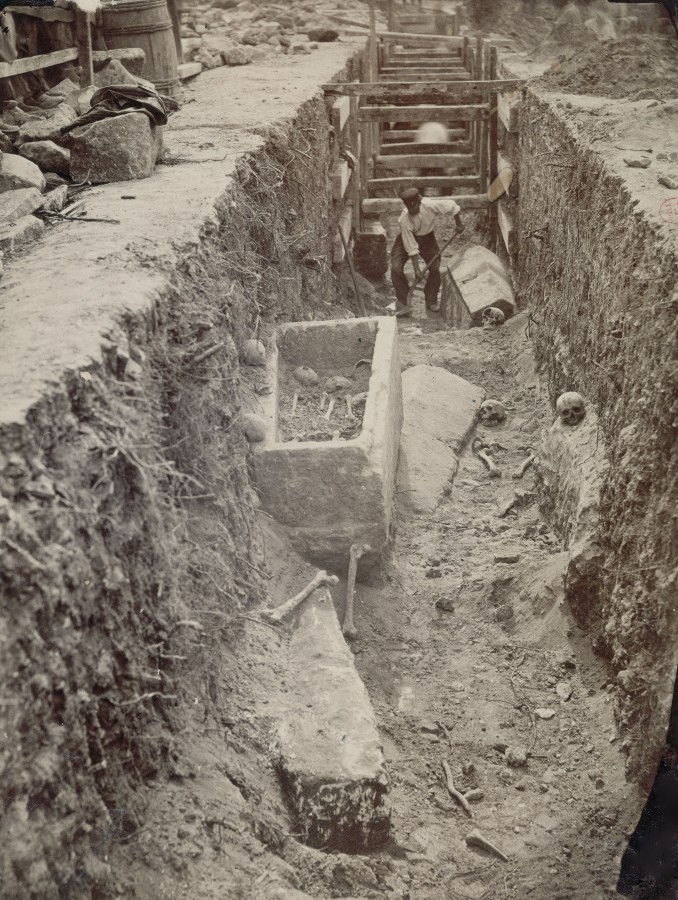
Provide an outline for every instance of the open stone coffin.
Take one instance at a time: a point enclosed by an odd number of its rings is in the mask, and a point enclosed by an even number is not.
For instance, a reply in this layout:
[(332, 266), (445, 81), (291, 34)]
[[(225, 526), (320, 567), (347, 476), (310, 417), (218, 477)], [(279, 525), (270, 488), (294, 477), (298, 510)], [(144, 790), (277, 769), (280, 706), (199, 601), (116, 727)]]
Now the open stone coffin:
[[(262, 399), (269, 433), (253, 452), (254, 474), (263, 509), (288, 529), (294, 549), (317, 564), (344, 570), (352, 543), (368, 543), (373, 550), (365, 559), (378, 557), (390, 541), (395, 497), (395, 478), (402, 421), (401, 382), (396, 319), (387, 317), (290, 323), (276, 329), (276, 348), (269, 354), (267, 365), (271, 367), (273, 392)], [(345, 369), (366, 358), (371, 358), (372, 367), (361, 433), (351, 440), (303, 441), (279, 441), (278, 416), (280, 367), (283, 362), (291, 366), (304, 365), (318, 370)]]

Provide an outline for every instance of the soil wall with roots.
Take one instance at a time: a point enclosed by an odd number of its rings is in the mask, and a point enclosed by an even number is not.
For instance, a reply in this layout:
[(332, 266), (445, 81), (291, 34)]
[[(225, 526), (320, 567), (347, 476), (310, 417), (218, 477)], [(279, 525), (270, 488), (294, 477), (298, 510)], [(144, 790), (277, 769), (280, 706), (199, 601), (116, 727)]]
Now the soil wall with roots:
[(520, 172), (520, 284), (521, 304), (533, 312), (532, 332), (538, 361), (553, 403), (563, 391), (578, 391), (597, 409), (603, 443), (611, 462), (602, 487), (600, 535), (604, 558), (598, 591), (584, 598), (570, 597), (572, 604), (584, 605), (592, 640), (599, 651), (609, 655), (616, 674), (617, 720), (628, 751), (627, 771), (630, 779), (651, 780), (664, 744), (678, 656), (676, 594), (676, 514), (678, 495), (676, 324), (678, 259), (672, 246), (640, 212), (621, 179), (606, 169), (600, 157), (577, 142), (575, 135), (544, 99), (529, 93), (521, 113)]
[(337, 160), (324, 99), (318, 96), (300, 108), (297, 119), (266, 131), (264, 148), (241, 159), (231, 189), (216, 201), (216, 216), (204, 228), (201, 240), (167, 272), (166, 287), (143, 316), (126, 318), (101, 339), (101, 359), (69, 375), (29, 411), (26, 421), (0, 428), (0, 679), (5, 687), (0, 705), (0, 879), (3, 898), (106, 897), (114, 894), (106, 855), (112, 844), (131, 838), (145, 821), (135, 788), (154, 775), (172, 776), (178, 758), (173, 746), (188, 702), (209, 708), (216, 703), (215, 655), (238, 638), (238, 613), (262, 596), (260, 540), (254, 524), (256, 500), (248, 475), (248, 448), (240, 427), (239, 368), (243, 344), (264, 322), (336, 316), (336, 279), (330, 268), (337, 211), (332, 207), (329, 174)]

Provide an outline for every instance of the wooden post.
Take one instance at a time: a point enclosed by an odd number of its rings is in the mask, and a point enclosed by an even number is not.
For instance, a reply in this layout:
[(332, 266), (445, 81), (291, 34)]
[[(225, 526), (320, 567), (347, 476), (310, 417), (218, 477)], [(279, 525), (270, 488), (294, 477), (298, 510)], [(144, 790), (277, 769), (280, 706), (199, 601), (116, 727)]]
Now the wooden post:
[(394, 0), (388, 0), (387, 18), (388, 26), (388, 31), (393, 31), (397, 30), (396, 28), (394, 6)]
[[(489, 140), (489, 184), (492, 185), (497, 176), (498, 134), (498, 122), (497, 101), (498, 95), (495, 91), (491, 93), (490, 99)], [(497, 202), (493, 202), (489, 204), (490, 216), (489, 228), (490, 248), (493, 252), (496, 252), (497, 246), (497, 233), (498, 229), (497, 206)]]
[(81, 68), (80, 82), (80, 86), (84, 88), (93, 84), (94, 76), (93, 68), (92, 45), (90, 18), (90, 14), (81, 10), (77, 6), (74, 11), (75, 15), (75, 30), (76, 44), (78, 51), (78, 61)]
[(348, 128), (351, 150), (356, 160), (356, 165), (352, 173), (351, 188), (353, 226), (354, 232), (362, 231), (362, 211), (361, 207), (362, 195), (361, 185), (364, 178), (363, 165), (361, 150), (360, 131), (358, 121), (358, 114), (359, 96), (350, 96), (350, 107)]
[(375, 5), (374, 0), (369, 0), (369, 28), (368, 51), (368, 81), (373, 82), (377, 80), (378, 74), (376, 70), (375, 60), (376, 56), (376, 28)]

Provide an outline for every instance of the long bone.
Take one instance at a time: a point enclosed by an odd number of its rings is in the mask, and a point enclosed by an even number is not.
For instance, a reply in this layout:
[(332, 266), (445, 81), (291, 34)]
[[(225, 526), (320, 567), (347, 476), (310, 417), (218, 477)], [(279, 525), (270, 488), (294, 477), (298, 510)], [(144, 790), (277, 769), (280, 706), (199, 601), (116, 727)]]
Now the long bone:
[(486, 465), (489, 471), (489, 478), (496, 478), (501, 477), (501, 469), (498, 468), (486, 452), (486, 448), (490, 445), (485, 444), (480, 438), (475, 438), (472, 443), (472, 449)]
[(528, 468), (533, 464), (537, 457), (535, 453), (531, 451), (529, 455), (523, 462), (516, 471), (511, 474), (514, 479), (521, 479), (525, 473)]
[(327, 392), (322, 392), (321, 395), (320, 399), (319, 412), (322, 413), (325, 407), (325, 405), (328, 399), (328, 395)]
[(291, 415), (292, 417), (296, 416), (297, 405), (300, 395), (300, 391), (296, 390), (293, 397)]
[(352, 544), (349, 553), (349, 568), (347, 584), (347, 593), (344, 619), (342, 627), (342, 631), (345, 636), (350, 639), (357, 637), (357, 631), (354, 624), (353, 617), (353, 606), (358, 562), (363, 555), (371, 550), (370, 544)]
[(327, 585), (335, 585), (338, 581), (338, 577), (329, 575), (326, 571), (322, 570), (317, 572), (315, 576), (309, 584), (299, 593), (281, 605), (272, 610), (267, 610), (262, 613), (262, 617), (273, 623), (278, 624), (293, 611), (318, 588)]
[(352, 396), (348, 393), (345, 398), (346, 403), (347, 407), (347, 417), (352, 420), (354, 420), (357, 418), (353, 412), (352, 405)]
[(335, 405), (335, 399), (336, 398), (332, 397), (329, 399), (329, 403), (327, 411), (321, 416), (328, 421), (329, 421)]

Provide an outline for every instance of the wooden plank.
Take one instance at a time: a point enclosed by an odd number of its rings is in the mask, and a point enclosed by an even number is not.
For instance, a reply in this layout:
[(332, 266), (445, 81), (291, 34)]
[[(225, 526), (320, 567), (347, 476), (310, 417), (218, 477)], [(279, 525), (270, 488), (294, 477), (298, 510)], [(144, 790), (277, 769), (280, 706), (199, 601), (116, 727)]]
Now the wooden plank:
[[(468, 75), (467, 71), (451, 72), (444, 71), (433, 76), (429, 73), (423, 74), (408, 72), (408, 80), (411, 82), (429, 82), (434, 81), (438, 77), (442, 80), (449, 82), (459, 81), (463, 82), (468, 79)], [(402, 73), (398, 74), (390, 74), (388, 73), (379, 77), (383, 83), (399, 82), (402, 77)]]
[(449, 141), (441, 144), (420, 144), (413, 142), (418, 131), (407, 129), (397, 129), (383, 132), (382, 138), (383, 142), (382, 153), (415, 152), (468, 152), (459, 148), (464, 142), (464, 129), (448, 129)]
[(387, 65), (382, 68), (380, 74), (395, 74), (400, 75), (403, 80), (411, 73), (431, 73), (433, 79), (437, 78), (441, 80), (437, 73), (446, 72), (450, 72), (454, 73), (467, 71), (463, 65), (456, 63), (452, 63), (446, 62), (442, 64), (436, 64), (427, 62), (423, 60), (414, 65), (409, 66), (393, 65)]
[(397, 192), (407, 187), (414, 185), (421, 189), (428, 187), (453, 190), (464, 188), (471, 188), (478, 189), (478, 175), (467, 175), (465, 176), (408, 176), (384, 178), (370, 178), (368, 184), (370, 190), (389, 190), (393, 189)]
[(27, 16), (40, 19), (45, 22), (55, 22), (72, 23), (75, 19), (75, 13), (71, 10), (53, 7), (7, 6), (4, 11), (10, 13)]
[(507, 251), (511, 254), (512, 246), (512, 237), (514, 229), (513, 223), (506, 209), (506, 205), (500, 201), (494, 204), (497, 208), (497, 217), (499, 230), (502, 236)]
[[(489, 149), (488, 154), (489, 182), (492, 186), (497, 176), (498, 136), (497, 93), (491, 96), (490, 104), (491, 112), (488, 125), (489, 135)], [(495, 203), (490, 205), (490, 220), (489, 237), (490, 249), (496, 252), (497, 242), (497, 204)], [(482, 189), (487, 189), (484, 184)], [(496, 48), (492, 48), (496, 52)]]
[(498, 97), (498, 115), (500, 120), (508, 132), (512, 133), (518, 131), (519, 107), (522, 97), (514, 95), (507, 95), (500, 93)]
[[(349, 203), (343, 211), (338, 223), (338, 228), (341, 232), (347, 245), (350, 239), (352, 227), (353, 215), (352, 204)], [(335, 264), (341, 263), (345, 257), (344, 245), (338, 233), (334, 239), (334, 253), (333, 255)]]
[(348, 119), (350, 112), (350, 100), (348, 96), (342, 96), (333, 103), (331, 111), (333, 128), (334, 128), (336, 137), (339, 138)]
[(90, 14), (79, 9), (75, 12), (75, 34), (78, 50), (78, 61), (81, 69), (80, 80), (80, 87), (84, 88), (93, 84), (94, 80), (94, 76), (92, 50), (92, 38)]
[(346, 191), (349, 181), (351, 173), (348, 163), (344, 160), (340, 160), (333, 172), (331, 176), (333, 199), (338, 202), (342, 199)]
[(464, 167), (473, 166), (475, 161), (473, 154), (420, 153), (412, 153), (408, 154), (391, 154), (378, 156), (376, 162), (391, 169), (404, 168), (423, 168), (448, 169), (457, 166)]
[(364, 106), (359, 108), (359, 120), (367, 122), (379, 121), (402, 122), (426, 122), (430, 121), (445, 122), (464, 122), (479, 119), (486, 119), (488, 115), (488, 107), (482, 103), (472, 105), (432, 105), (398, 106), (389, 105), (381, 106)]
[(79, 52), (77, 48), (69, 48), (45, 54), (29, 57), (21, 58), (12, 63), (0, 63), (0, 78), (4, 78), (22, 74), (47, 68), (67, 62), (78, 59)]
[[(363, 212), (374, 214), (388, 214), (399, 213), (403, 211), (404, 206), (401, 200), (397, 198), (369, 198), (362, 201)], [(486, 209), (488, 205), (487, 195), (483, 194), (475, 195), (462, 195), (452, 197), (462, 210), (479, 209)]]
[[(409, 43), (415, 43), (426, 46), (432, 43), (437, 44), (443, 44), (447, 47), (454, 47), (458, 48), (463, 46), (463, 38), (456, 36), (446, 36), (435, 34), (426, 34), (415, 32), (404, 32), (376, 31), (376, 38), (389, 41), (405, 41)], [(364, 32), (348, 28), (343, 32), (348, 35), (353, 35), (364, 36)]]
[(348, 126), (350, 147), (356, 161), (356, 167), (353, 172), (350, 184), (351, 190), (353, 226), (355, 231), (361, 230), (361, 217), (362, 213), (361, 202), (361, 190), (366, 196), (366, 191), (361, 189), (361, 182), (363, 178), (362, 161), (360, 134), (357, 113), (359, 100), (356, 96), (351, 96), (349, 100), (350, 106), (350, 113)]
[(422, 66), (439, 68), (454, 67), (461, 67), (462, 63), (461, 58), (457, 56), (453, 57), (435, 57), (423, 54), (421, 58), (411, 59), (407, 59), (391, 58), (386, 66), (393, 69), (393, 67), (405, 70), (411, 68), (417, 68)]
[(201, 73), (202, 71), (202, 65), (198, 62), (193, 62), (189, 63), (183, 63), (178, 65), (178, 76), (181, 81), (185, 80)]

